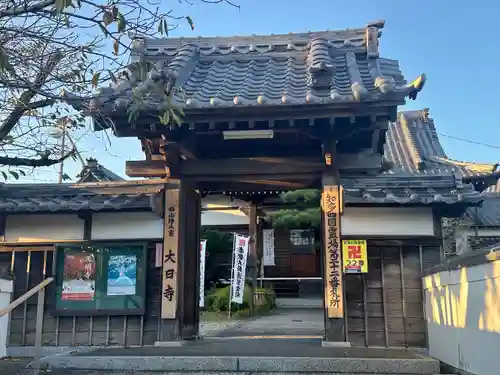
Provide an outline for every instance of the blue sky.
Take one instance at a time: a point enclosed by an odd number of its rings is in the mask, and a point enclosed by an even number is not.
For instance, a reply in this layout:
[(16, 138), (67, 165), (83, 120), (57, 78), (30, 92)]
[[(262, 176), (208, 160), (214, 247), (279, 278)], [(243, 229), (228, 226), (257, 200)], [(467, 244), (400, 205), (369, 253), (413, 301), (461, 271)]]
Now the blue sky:
[[(399, 60), (401, 68), (408, 81), (424, 72), (428, 75), (426, 86), (416, 101), (409, 101), (403, 109), (417, 109), (429, 107), (439, 133), (497, 146), (496, 149), (441, 137), (445, 150), (451, 158), (481, 162), (500, 162), (500, 123), (498, 113), (500, 105), (500, 36), (498, 26), (500, 22), (500, 1), (490, 0), (469, 1), (433, 0), (407, 1), (385, 0), (340, 1), (336, 0), (233, 0), (240, 5), (240, 10), (227, 5), (196, 4), (192, 6), (174, 1), (164, 2), (173, 5), (177, 15), (191, 15), (197, 28), (193, 33), (187, 24), (182, 23), (170, 36), (218, 36), (300, 32), (364, 27), (367, 22), (381, 19), (386, 21), (380, 45), (382, 56)], [(88, 134), (78, 142), (84, 157), (94, 156), (106, 167), (123, 176), (125, 168), (125, 160), (143, 159), (138, 139), (118, 139), (111, 137), (110, 142), (100, 135)], [(42, 182), (57, 180), (55, 168), (47, 168), (36, 173), (30, 180)], [(81, 167), (80, 163), (69, 162), (65, 167), (68, 174), (73, 177)]]

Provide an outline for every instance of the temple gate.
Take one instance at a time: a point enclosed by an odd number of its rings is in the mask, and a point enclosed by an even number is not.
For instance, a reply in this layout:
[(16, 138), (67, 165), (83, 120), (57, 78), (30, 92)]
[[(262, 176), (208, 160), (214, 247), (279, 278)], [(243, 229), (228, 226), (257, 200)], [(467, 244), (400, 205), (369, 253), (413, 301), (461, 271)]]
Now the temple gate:
[[(208, 194), (234, 194), (250, 203), (250, 267), (256, 272), (258, 265), (256, 208), (263, 199), (277, 191), (306, 188), (322, 188), (323, 229), (323, 265), (325, 321), (325, 341), (346, 341), (344, 282), (341, 269), (340, 230), (343, 206), (342, 179), (346, 177), (378, 175), (383, 167), (383, 148), (389, 123), (396, 120), (398, 106), (404, 104), (406, 96), (414, 100), (426, 81), (424, 75), (407, 85), (395, 60), (381, 58), (377, 49), (384, 22), (378, 21), (359, 29), (297, 34), (242, 37), (192, 38), (153, 40), (141, 37), (134, 41), (134, 62), (149, 62), (150, 71), (145, 82), (124, 81), (116, 87), (103, 90), (100, 98), (88, 104), (98, 130), (112, 126), (117, 137), (139, 137), (147, 160), (127, 162), (126, 171), (130, 177), (166, 178), (178, 185), (166, 188), (164, 205), (165, 225), (161, 341), (196, 338), (198, 333), (198, 298), (200, 198)], [(172, 102), (183, 109), (185, 115), (162, 120), (165, 97), (152, 91), (146, 97), (141, 113), (131, 121), (128, 113), (134, 90), (148, 90), (152, 87), (165, 87)]]

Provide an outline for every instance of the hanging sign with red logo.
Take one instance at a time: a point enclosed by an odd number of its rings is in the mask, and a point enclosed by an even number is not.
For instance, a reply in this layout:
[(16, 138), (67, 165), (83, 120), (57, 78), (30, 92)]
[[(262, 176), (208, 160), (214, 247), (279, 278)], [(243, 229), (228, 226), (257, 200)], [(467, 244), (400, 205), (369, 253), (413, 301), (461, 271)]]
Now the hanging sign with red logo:
[(359, 273), (368, 273), (367, 245), (366, 240), (342, 240), (343, 262), (343, 267), (344, 273), (348, 274)]

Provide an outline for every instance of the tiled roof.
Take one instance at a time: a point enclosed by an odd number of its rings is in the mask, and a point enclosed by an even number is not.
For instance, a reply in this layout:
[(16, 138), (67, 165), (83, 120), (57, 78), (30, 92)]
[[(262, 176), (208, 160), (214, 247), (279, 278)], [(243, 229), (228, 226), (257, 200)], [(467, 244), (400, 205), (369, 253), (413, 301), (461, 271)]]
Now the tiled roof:
[(356, 204), (357, 203), (390, 204), (453, 204), (462, 202), (471, 205), (475, 205), (483, 200), (483, 195), (475, 190), (471, 184), (464, 184), (460, 181), (450, 174), (416, 175), (408, 173), (394, 176), (387, 175), (369, 178), (365, 177), (357, 179), (342, 179), (342, 184), (344, 188), (344, 194), (346, 203)]
[(480, 206), (467, 209), (464, 216), (469, 222), (479, 226), (493, 226), (500, 227), (500, 193), (490, 193), (485, 196), (484, 200)]
[(162, 190), (165, 185), (152, 181), (126, 181), (105, 184), (101, 183), (73, 184), (0, 184), (0, 213), (15, 213), (74, 211), (114, 211), (136, 209), (151, 209), (151, 201), (155, 194)]
[(103, 166), (94, 158), (88, 158), (86, 166), (85, 166), (77, 177), (79, 178), (77, 182), (80, 183), (91, 182), (114, 181), (123, 181), (124, 179)]
[[(344, 190), (344, 199), (346, 204), (392, 204), (396, 205), (403, 204), (416, 205), (441, 204), (452, 204), (461, 203), (471, 206), (479, 204), (483, 199), (483, 194), (475, 190), (472, 184), (465, 184), (451, 173), (426, 175), (422, 174), (403, 173), (396, 175), (383, 175), (368, 177), (368, 176), (341, 178), (341, 183)], [(269, 197), (266, 201), (272, 201), (287, 190), (261, 191), (231, 191), (226, 189), (224, 193), (236, 198), (240, 197), (265, 194)], [(213, 190), (212, 194), (221, 193)]]
[[(394, 168), (387, 173), (393, 174), (404, 173), (431, 174), (454, 173), (464, 178), (491, 174), (497, 169), (497, 164), (482, 164), (458, 161), (448, 158), (441, 145), (433, 119), (429, 115), (429, 109), (399, 112), (397, 122), (389, 124), (384, 151), (385, 158), (393, 164)], [(493, 186), (489, 191), (496, 190)], [(500, 186), (500, 181), (496, 186)]]
[[(346, 203), (353, 204), (367, 203), (376, 204), (434, 204), (439, 203), (452, 204), (462, 202), (469, 204), (476, 204), (483, 200), (484, 196), (474, 190), (472, 184), (464, 183), (460, 177), (486, 175), (495, 165), (458, 162), (447, 158), (439, 140), (433, 120), (429, 116), (428, 110), (403, 112), (399, 114), (397, 122), (390, 125), (385, 146), (385, 157), (394, 164), (394, 168), (383, 176), (343, 179)], [(153, 180), (146, 181), (126, 181), (104, 184), (64, 184), (0, 185), (0, 212), (31, 212), (43, 210), (49, 211), (72, 210), (116, 210), (128, 208), (150, 208), (150, 195), (163, 188)], [(500, 225), (500, 196), (488, 195), (488, 200), (478, 209), (469, 209), (466, 215), (474, 215), (479, 225)], [(489, 173), (493, 178), (497, 175)]]
[(433, 119), (429, 115), (429, 109), (399, 112), (397, 122), (390, 124), (386, 137), (385, 152), (386, 159), (394, 164), (394, 168), (388, 173), (394, 175), (409, 173), (416, 175), (425, 175), (429, 176), (435, 174), (452, 173), (460, 177), (466, 182), (473, 183), (478, 191), (483, 191), (487, 193), (481, 206), (468, 208), (463, 216), (475, 225), (488, 226), (500, 226), (500, 171), (498, 171), (498, 164), (484, 164), (459, 161), (448, 158), (441, 145)]
[(106, 108), (116, 111), (129, 106), (132, 100), (132, 90), (136, 93), (144, 92), (148, 94), (143, 105), (158, 110), (165, 101), (163, 92), (173, 90), (175, 101), (186, 109), (193, 108), (217, 108), (249, 106), (345, 103), (391, 101), (400, 103), (407, 97), (414, 99), (425, 83), (425, 75), (407, 85), (396, 60), (381, 58), (378, 50), (379, 38), (385, 22), (377, 21), (359, 29), (260, 36), (197, 38), (168, 38), (162, 39), (134, 38), (133, 60), (145, 59), (153, 65), (146, 79), (138, 80), (137, 74), (129, 74), (130, 79), (124, 79), (114, 87), (102, 89), (101, 97), (88, 104), (91, 109)]

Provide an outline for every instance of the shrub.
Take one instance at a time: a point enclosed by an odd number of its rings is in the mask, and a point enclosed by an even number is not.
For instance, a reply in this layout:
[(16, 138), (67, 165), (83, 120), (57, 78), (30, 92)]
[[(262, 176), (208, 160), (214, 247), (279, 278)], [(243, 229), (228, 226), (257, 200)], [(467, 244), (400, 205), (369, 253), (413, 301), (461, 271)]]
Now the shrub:
[[(227, 287), (220, 288), (209, 294), (205, 298), (205, 310), (214, 312), (228, 311), (230, 296), (230, 286), (225, 286)], [(262, 288), (257, 289), (257, 294), (262, 294), (264, 297), (265, 303), (260, 306), (256, 306), (256, 309), (264, 309), (268, 310), (273, 308), (275, 304), (275, 295), (273, 290)], [(251, 288), (249, 285), (245, 285), (243, 297), (243, 303), (241, 304), (231, 303), (231, 311), (235, 312), (249, 308), (251, 296)]]
[(269, 310), (275, 307), (275, 303), (276, 297), (275, 293), (272, 289), (264, 288), (258, 288), (256, 291), (257, 296), (261, 295), (264, 299), (264, 303), (262, 304), (256, 304), (258, 308), (260, 307), (265, 308)]

